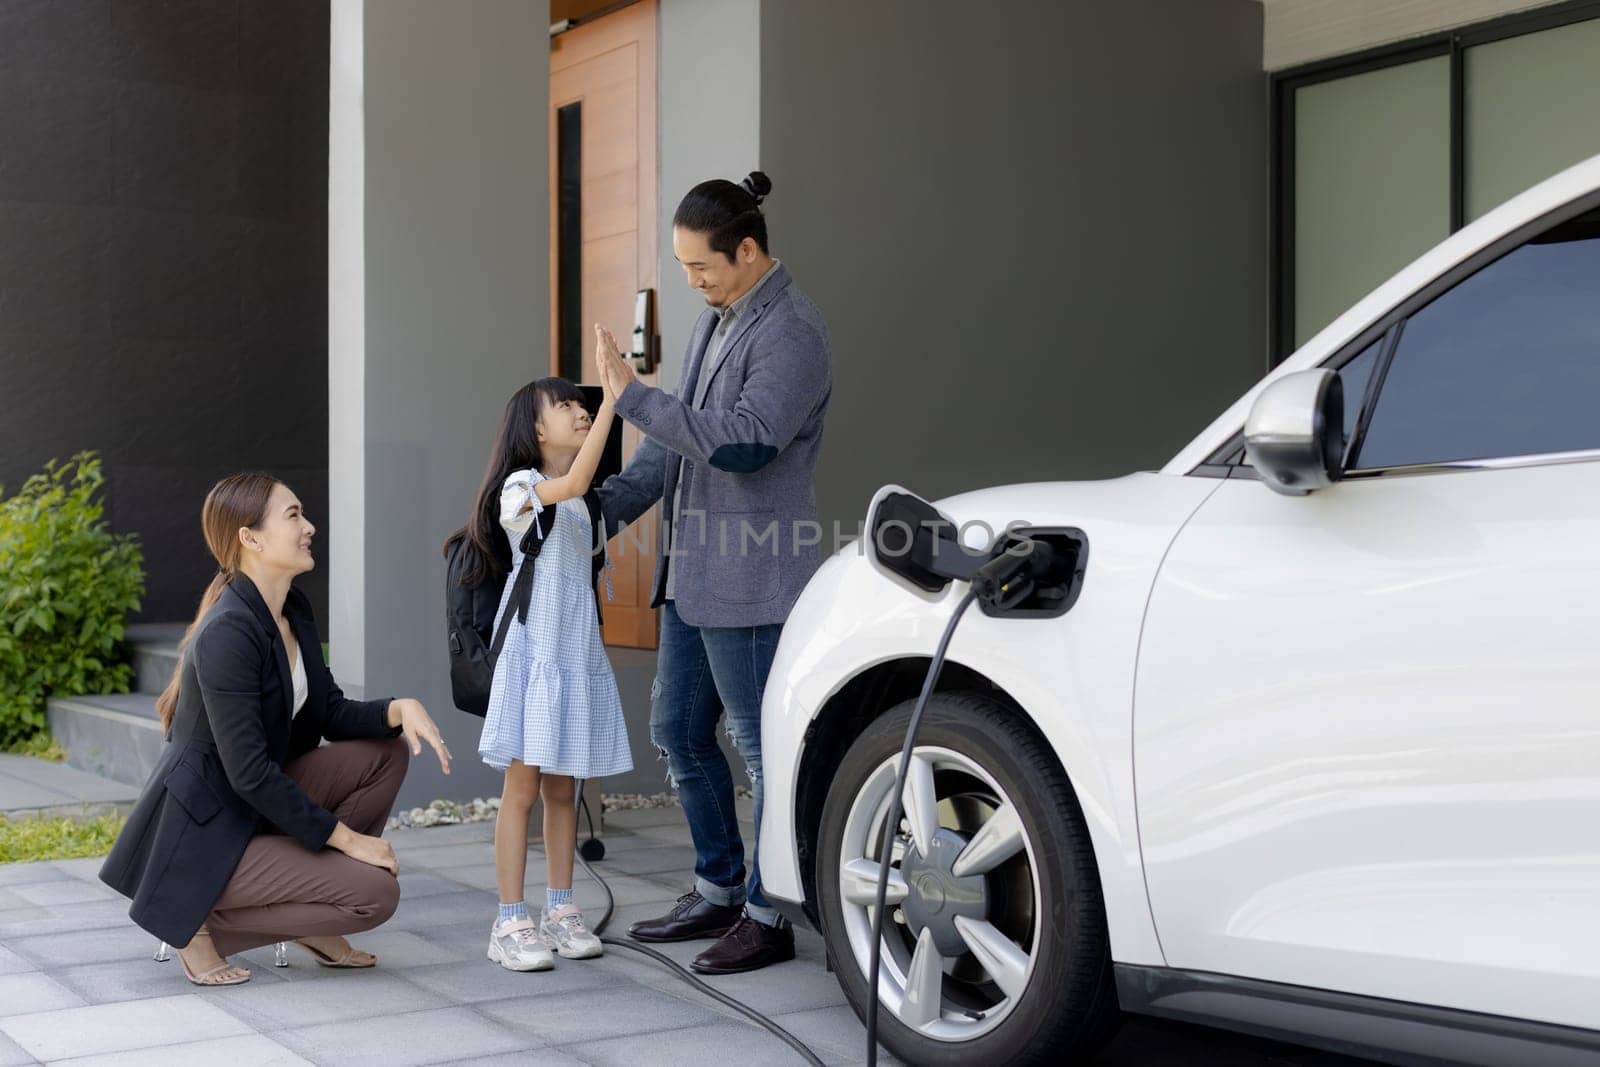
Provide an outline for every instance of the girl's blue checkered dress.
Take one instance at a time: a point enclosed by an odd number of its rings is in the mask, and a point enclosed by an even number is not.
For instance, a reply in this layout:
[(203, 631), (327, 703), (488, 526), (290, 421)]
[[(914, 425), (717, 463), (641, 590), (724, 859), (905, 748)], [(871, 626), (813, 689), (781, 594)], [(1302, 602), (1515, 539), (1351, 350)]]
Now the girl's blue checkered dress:
[[(633, 768), (616, 681), (603, 644), (596, 615), (589, 548), (592, 526), (586, 505), (580, 497), (559, 503), (553, 530), (540, 531), (546, 542), (537, 558), (526, 625), (513, 620), (496, 665), (479, 752), (486, 763), (503, 771), (514, 759), (552, 774), (586, 778), (625, 773)], [(517, 471), (504, 482), (501, 498), (501, 523), (513, 547), (514, 567), (506, 582), (495, 624), (508, 608), (507, 601), (524, 558), (516, 548), (542, 508), (531, 487), (544, 477), (537, 471)]]

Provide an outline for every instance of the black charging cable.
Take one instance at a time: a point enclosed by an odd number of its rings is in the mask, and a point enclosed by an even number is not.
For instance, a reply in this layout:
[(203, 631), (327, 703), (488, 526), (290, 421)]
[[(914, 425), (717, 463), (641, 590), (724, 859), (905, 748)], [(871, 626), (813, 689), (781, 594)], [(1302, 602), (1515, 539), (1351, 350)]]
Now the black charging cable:
[(893, 844), (898, 832), (903, 804), (903, 792), (918, 729), (927, 704), (945, 660), (950, 642), (961, 620), (974, 601), (981, 600), (987, 607), (1004, 609), (1016, 605), (1033, 590), (1036, 576), (1045, 572), (1055, 555), (1046, 543), (1025, 538), (979, 568), (971, 577), (971, 586), (953, 612), (936, 649), (906, 731), (881, 842), (868, 981), (867, 1042), (867, 1067), (876, 1067), (880, 964), (888, 877), (893, 861)]
[(892, 850), (902, 812), (902, 796), (917, 729), (945, 658), (951, 639), (963, 615), (978, 596), (976, 584), (959, 603), (944, 631), (908, 724), (900, 756), (899, 767), (880, 846), (880, 866), (877, 885), (868, 981), (868, 1009), (866, 1018), (868, 1067), (875, 1067), (877, 1054), (878, 989), (883, 921), (885, 911), (888, 876), (893, 861)]
[[(798, 1038), (765, 1015), (708, 984), (667, 955), (632, 940), (604, 936), (604, 931), (612, 919), (615, 909), (615, 897), (607, 882), (590, 865), (585, 855), (587, 848), (576, 851), (575, 860), (600, 887), (606, 896), (605, 910), (593, 930), (603, 944), (636, 952), (659, 963), (709, 997), (737, 1012), (755, 1024), (769, 1031), (796, 1051), (812, 1067), (824, 1067), (824, 1062)], [(578, 794), (582, 795), (583, 779), (576, 782)], [(585, 845), (599, 843), (593, 836)]]
[(586, 798), (581, 791), (582, 780), (578, 780), (578, 804), (588, 821), (589, 838), (578, 845), (578, 855), (582, 860), (593, 861), (598, 861), (603, 859), (605, 855), (605, 846), (596, 833), (592, 814)]
[[(1047, 566), (1052, 554), (1047, 544), (1026, 539), (982, 566), (971, 578), (971, 587), (955, 609), (941, 637), (907, 728), (890, 808), (882, 839), (870, 959), (867, 1020), (867, 1067), (877, 1067), (878, 983), (888, 876), (893, 860), (892, 849), (902, 811), (902, 796), (916, 732), (958, 624), (975, 599), (1000, 607), (1010, 606), (1026, 595), (1033, 585), (1033, 576)], [(600, 846), (598, 858), (604, 854), (603, 846), (593, 835), (592, 815), (589, 822), (591, 837), (575, 854), (576, 862), (601, 888), (607, 898), (604, 914), (593, 930), (603, 944), (639, 953), (658, 962), (698, 990), (777, 1036), (815, 1067), (823, 1067), (823, 1062), (806, 1044), (765, 1015), (713, 987), (666, 955), (632, 940), (603, 936), (615, 910), (615, 898), (607, 882), (591, 867), (585, 854), (591, 845)], [(584, 780), (576, 781), (577, 794), (581, 799)]]

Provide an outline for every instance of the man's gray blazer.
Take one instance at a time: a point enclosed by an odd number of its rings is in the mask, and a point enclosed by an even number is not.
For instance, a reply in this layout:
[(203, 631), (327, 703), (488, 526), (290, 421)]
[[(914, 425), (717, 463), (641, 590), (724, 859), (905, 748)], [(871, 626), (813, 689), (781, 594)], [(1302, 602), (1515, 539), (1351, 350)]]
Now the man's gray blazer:
[(624, 471), (604, 481), (599, 491), (609, 536), (638, 519), (656, 500), (672, 501), (682, 456), (681, 521), (675, 556), (667, 559), (667, 523), (662, 522), (650, 606), (663, 603), (667, 566), (674, 566), (675, 607), (683, 621), (698, 627), (741, 627), (782, 623), (820, 562), (821, 529), (817, 522), (814, 476), (831, 385), (828, 333), (818, 308), (794, 285), (786, 267), (780, 265), (734, 322), (697, 408), (691, 398), (719, 315), (708, 307), (695, 324), (676, 396), (635, 381), (619, 396), (616, 412), (648, 435)]

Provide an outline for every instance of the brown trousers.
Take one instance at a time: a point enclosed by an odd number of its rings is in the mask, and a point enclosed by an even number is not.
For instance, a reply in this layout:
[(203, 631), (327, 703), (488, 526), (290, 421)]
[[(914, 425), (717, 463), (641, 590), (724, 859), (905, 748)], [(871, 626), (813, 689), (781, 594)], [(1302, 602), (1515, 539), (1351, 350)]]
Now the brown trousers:
[[(217, 951), (225, 957), (261, 945), (298, 938), (349, 934), (373, 929), (391, 917), (399, 902), (398, 879), (387, 870), (364, 863), (328, 847), (313, 853), (291, 838), (278, 833), (258, 833), (251, 841), (206, 922)], [(320, 747), (288, 763), (284, 770), (309, 796), (358, 833), (379, 836), (384, 829), (408, 765), (409, 752), (403, 739), (338, 741)]]

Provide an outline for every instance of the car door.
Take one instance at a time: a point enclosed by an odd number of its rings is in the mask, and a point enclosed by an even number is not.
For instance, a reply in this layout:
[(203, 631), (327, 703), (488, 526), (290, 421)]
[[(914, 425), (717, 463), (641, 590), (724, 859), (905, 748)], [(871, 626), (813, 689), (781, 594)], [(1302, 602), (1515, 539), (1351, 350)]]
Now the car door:
[(1600, 212), (1593, 211), (1540, 233), (1402, 318), (1345, 369), (1358, 420), (1343, 479), (1306, 497), (1282, 496), (1235, 471), (1177, 537), (1153, 588), (1141, 643), (1134, 708), (1136, 796), (1149, 899), (1168, 966), (1600, 1029)]

